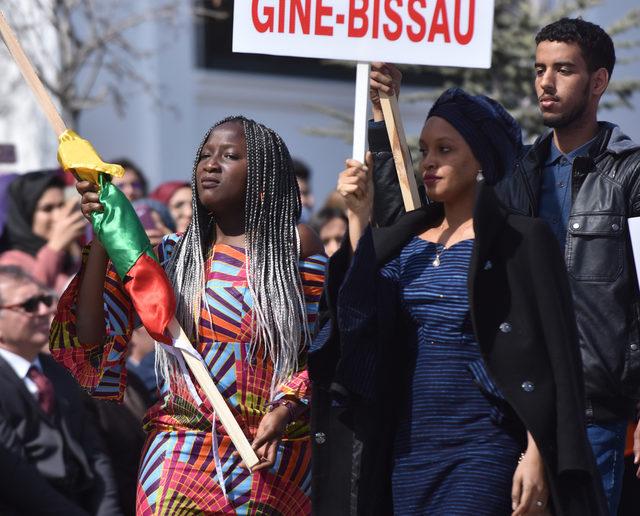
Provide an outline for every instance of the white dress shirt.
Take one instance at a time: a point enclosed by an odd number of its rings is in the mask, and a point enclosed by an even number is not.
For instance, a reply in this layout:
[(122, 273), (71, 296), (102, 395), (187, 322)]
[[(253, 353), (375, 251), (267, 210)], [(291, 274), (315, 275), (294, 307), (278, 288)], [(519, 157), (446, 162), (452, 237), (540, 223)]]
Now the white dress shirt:
[(30, 393), (34, 395), (37, 399), (38, 389), (36, 385), (27, 375), (28, 372), (32, 365), (42, 372), (41, 364), (37, 356), (33, 362), (30, 362), (24, 358), (12, 352), (2, 348), (0, 348), (0, 355), (11, 367), (17, 375), (25, 384)]

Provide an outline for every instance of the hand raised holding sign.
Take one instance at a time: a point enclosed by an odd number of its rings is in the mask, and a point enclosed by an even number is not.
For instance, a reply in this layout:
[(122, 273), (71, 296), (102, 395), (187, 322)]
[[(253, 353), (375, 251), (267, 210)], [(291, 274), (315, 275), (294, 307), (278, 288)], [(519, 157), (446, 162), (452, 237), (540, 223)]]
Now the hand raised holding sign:
[(371, 176), (373, 168), (373, 157), (371, 153), (367, 151), (366, 156), (366, 165), (354, 159), (345, 160), (347, 168), (340, 174), (337, 186), (337, 190), (343, 197), (347, 206), (349, 223), (349, 235), (352, 251), (354, 251), (361, 236), (370, 220), (373, 207), (373, 198), (374, 194), (372, 177)]
[(402, 73), (394, 64), (379, 62), (373, 62), (371, 65), (370, 80), (370, 98), (372, 105), (372, 110), (374, 121), (380, 121), (384, 120), (383, 112), (380, 101), (380, 92), (389, 96), (399, 95), (402, 77)]

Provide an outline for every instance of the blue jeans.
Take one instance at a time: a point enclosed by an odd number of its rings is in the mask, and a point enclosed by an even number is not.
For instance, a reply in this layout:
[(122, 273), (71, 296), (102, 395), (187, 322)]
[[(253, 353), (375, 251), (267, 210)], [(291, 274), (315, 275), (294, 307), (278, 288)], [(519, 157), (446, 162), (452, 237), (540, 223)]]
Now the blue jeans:
[(596, 461), (598, 470), (601, 476), (610, 514), (616, 516), (621, 495), (624, 466), (624, 452), (627, 424), (627, 420), (620, 420), (600, 425), (592, 424), (587, 425), (587, 433)]

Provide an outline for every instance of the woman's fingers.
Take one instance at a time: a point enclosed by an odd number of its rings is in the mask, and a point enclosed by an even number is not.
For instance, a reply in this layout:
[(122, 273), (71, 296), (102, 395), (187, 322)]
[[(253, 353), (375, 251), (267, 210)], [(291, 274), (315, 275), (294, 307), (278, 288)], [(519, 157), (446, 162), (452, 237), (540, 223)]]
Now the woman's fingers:
[(82, 193), (80, 209), (82, 214), (87, 220), (91, 220), (90, 216), (92, 212), (103, 212), (103, 207), (99, 200), (99, 196), (93, 188), (94, 187), (98, 187), (92, 183), (86, 181), (77, 184), (79, 185), (84, 184), (83, 187), (78, 186), (78, 190), (82, 189), (85, 191)]
[(79, 206), (81, 199), (75, 198), (70, 199), (66, 200), (64, 205), (58, 213), (59, 213), (60, 218), (64, 218), (68, 217), (77, 212), (76, 210)]
[(276, 433), (274, 429), (269, 426), (265, 425), (263, 421), (259, 427), (255, 438), (252, 443), (252, 447), (256, 453), (270, 441), (276, 438)]
[(348, 197), (350, 195), (355, 195), (359, 200), (366, 196), (369, 189), (369, 180), (368, 169), (361, 165), (357, 168), (355, 167), (349, 168), (341, 173), (339, 179), (337, 187), (338, 192), (344, 197)]
[(519, 508), (521, 499), (522, 491), (522, 481), (520, 476), (517, 472), (513, 479), (511, 496), (512, 502), (512, 510), (515, 511)]
[(89, 202), (92, 203), (99, 203), (99, 195), (100, 194), (89, 191), (89, 192), (83, 194), (81, 198), (81, 203)]
[(81, 211), (77, 210), (78, 211), (74, 212), (72, 216), (71, 216), (67, 219), (70, 227), (72, 228), (80, 226), (80, 227), (84, 227), (86, 225), (86, 221)]
[(377, 90), (382, 92), (389, 96), (396, 94), (393, 88), (393, 83), (390, 77), (388, 77), (383, 74), (376, 72), (372, 72), (370, 76), (370, 87), (375, 90)]
[(530, 514), (536, 514), (543, 513), (546, 507), (548, 499), (548, 494), (546, 489), (524, 480), (519, 482), (520, 489), (515, 492), (512, 491), (512, 502), (517, 505), (511, 505), (514, 509), (513, 516), (524, 516)]
[(60, 221), (67, 224), (72, 224), (83, 220), (83, 215), (81, 211), (81, 206), (77, 202), (72, 204), (72, 209), (68, 211), (68, 207), (63, 208), (58, 214), (56, 221)]
[(348, 179), (346, 178), (357, 177), (367, 178), (368, 169), (365, 167), (354, 168), (356, 167), (350, 167), (341, 172), (339, 176), (339, 182)]
[(271, 441), (269, 444), (265, 454), (265, 459), (266, 457), (265, 463), (268, 464), (268, 467), (272, 467), (275, 463), (278, 444), (278, 441)]
[(522, 490), (519, 504), (514, 513), (514, 516), (523, 516), (527, 514), (532, 508), (533, 500), (532, 486), (526, 482), (522, 482)]
[(347, 161), (348, 168), (341, 172), (339, 176), (339, 183), (344, 182), (348, 182), (352, 179), (349, 178), (355, 178), (368, 179), (368, 167), (364, 166), (356, 161), (353, 161), (359, 165), (356, 166), (349, 166), (349, 159)]
[(365, 184), (368, 178), (366, 172), (361, 171), (356, 174), (350, 175), (345, 176), (340, 178), (340, 184)]
[(401, 71), (394, 65), (389, 63), (375, 62), (371, 65), (370, 82), (370, 88), (374, 90), (378, 90), (390, 96), (394, 94), (399, 94), (402, 75)]
[(355, 159), (345, 159), (345, 164), (348, 170), (349, 169), (358, 169), (362, 167), (363, 167), (363, 163)]
[(96, 212), (102, 212), (104, 208), (103, 208), (102, 204), (98, 203), (83, 203), (81, 206), (81, 210), (83, 215), (87, 220), (91, 221), (91, 213)]
[(338, 189), (339, 193), (344, 197), (348, 197), (348, 196), (352, 195), (359, 199), (366, 195), (366, 191), (361, 185), (357, 184), (343, 184)]
[(257, 439), (252, 445), (260, 461), (252, 470), (253, 472), (272, 467), (275, 462), (276, 454), (277, 440), (265, 440), (261, 445), (256, 447)]
[(96, 192), (96, 194), (99, 190), (98, 185), (89, 181), (80, 181), (76, 183), (76, 190), (82, 195), (83, 195), (88, 192)]

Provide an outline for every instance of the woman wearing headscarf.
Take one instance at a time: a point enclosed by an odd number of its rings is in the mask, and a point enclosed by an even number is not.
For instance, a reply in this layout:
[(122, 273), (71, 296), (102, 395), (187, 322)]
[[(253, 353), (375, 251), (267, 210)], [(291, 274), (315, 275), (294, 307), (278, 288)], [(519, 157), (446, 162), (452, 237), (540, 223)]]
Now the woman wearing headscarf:
[[(176, 317), (209, 368), (212, 378), (262, 462), (251, 471), (245, 467), (204, 394), (193, 379), (180, 375), (173, 357), (162, 346), (156, 349), (161, 400), (146, 413), (145, 426), (148, 435), (139, 472), (137, 514), (277, 514), (298, 516), (309, 513), (310, 457), (307, 407), (309, 390), (305, 351), (314, 328), (326, 261), (318, 238), (305, 226), (296, 224), (302, 207), (288, 149), (275, 131), (241, 116), (223, 120), (210, 129), (198, 149), (192, 175), (193, 218), (185, 234), (167, 236), (156, 253), (174, 287), (177, 303)], [(135, 313), (99, 242), (93, 241), (83, 271), (62, 298), (52, 329), (51, 351), (54, 357), (63, 362), (94, 396), (119, 399), (126, 380), (124, 362)], [(101, 208), (95, 187), (86, 182), (78, 184), (85, 216)]]
[[(393, 166), (388, 140), (371, 151), (368, 167), (350, 160), (337, 185), (349, 207), (349, 240), (331, 259), (328, 292), (339, 290), (336, 319), (342, 349), (334, 379), (336, 389), (348, 394), (352, 424), (363, 444), (358, 485), (360, 514), (467, 514), (482, 515), (523, 514), (603, 515), (603, 498), (586, 435), (583, 405), (584, 398), (574, 316), (564, 262), (553, 236), (543, 222), (510, 213), (498, 200), (492, 188), (514, 164), (522, 145), (519, 126), (502, 107), (488, 97), (470, 95), (457, 88), (443, 93), (429, 112), (420, 137), (422, 179), (431, 203), (407, 214), (389, 228), (370, 228), (373, 197), (371, 175)], [(348, 273), (340, 273), (338, 264), (349, 262), (349, 253), (354, 253)]]
[(184, 233), (190, 224), (192, 215), (191, 190), (191, 186), (188, 182), (180, 181), (171, 181), (160, 184), (148, 197), (164, 204), (168, 209), (175, 223), (177, 233)]
[(0, 265), (17, 265), (45, 285), (60, 292), (65, 288), (71, 275), (77, 271), (76, 262), (69, 252), (71, 247), (82, 234), (87, 224), (82, 215), (77, 201), (65, 202), (64, 193), (65, 184), (57, 170), (43, 170), (24, 174), (13, 179), (7, 190), (7, 212), (4, 230), (0, 239)]

